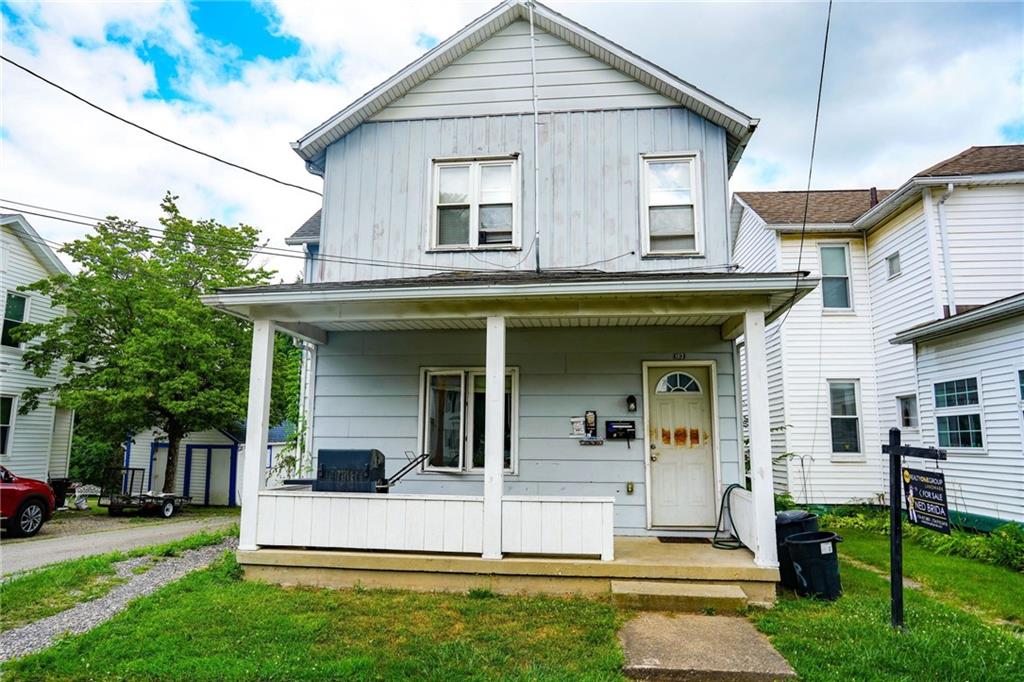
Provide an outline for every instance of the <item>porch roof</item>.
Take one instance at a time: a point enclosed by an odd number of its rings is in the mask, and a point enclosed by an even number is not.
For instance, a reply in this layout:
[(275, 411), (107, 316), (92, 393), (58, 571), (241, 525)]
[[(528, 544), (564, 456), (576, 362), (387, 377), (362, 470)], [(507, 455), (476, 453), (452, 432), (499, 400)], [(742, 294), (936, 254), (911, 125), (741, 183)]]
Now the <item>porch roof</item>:
[(337, 282), (285, 284), (224, 289), (203, 298), (205, 304), (247, 319), (272, 318), (282, 330), (318, 343), (326, 340), (326, 330), (483, 329), (486, 316), (506, 315), (510, 327), (653, 325), (696, 326), (721, 326), (724, 338), (733, 338), (741, 333), (743, 311), (761, 310), (769, 322), (818, 285), (806, 272), (759, 273), (674, 271), (617, 273), (594, 270), (458, 271), (417, 277)]

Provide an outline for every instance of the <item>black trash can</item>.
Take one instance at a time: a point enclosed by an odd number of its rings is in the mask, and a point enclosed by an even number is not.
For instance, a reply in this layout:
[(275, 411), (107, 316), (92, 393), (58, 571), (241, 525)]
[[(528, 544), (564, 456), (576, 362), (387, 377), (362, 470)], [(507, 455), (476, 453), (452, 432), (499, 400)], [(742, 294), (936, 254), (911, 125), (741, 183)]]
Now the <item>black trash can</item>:
[(803, 510), (788, 510), (777, 513), (776, 518), (777, 551), (778, 555), (781, 582), (784, 588), (797, 589), (797, 580), (789, 550), (784, 541), (792, 535), (820, 530), (817, 515)]
[(50, 479), (48, 482), (54, 492), (55, 500), (55, 507), (58, 509), (66, 506), (66, 497), (72, 483), (71, 479), (65, 478), (58, 478), (54, 479)]
[(816, 531), (793, 535), (787, 538), (785, 542), (792, 560), (797, 582), (796, 590), (800, 596), (811, 596), (829, 600), (836, 600), (842, 593), (837, 552), (837, 544), (843, 540), (835, 533), (824, 531)]

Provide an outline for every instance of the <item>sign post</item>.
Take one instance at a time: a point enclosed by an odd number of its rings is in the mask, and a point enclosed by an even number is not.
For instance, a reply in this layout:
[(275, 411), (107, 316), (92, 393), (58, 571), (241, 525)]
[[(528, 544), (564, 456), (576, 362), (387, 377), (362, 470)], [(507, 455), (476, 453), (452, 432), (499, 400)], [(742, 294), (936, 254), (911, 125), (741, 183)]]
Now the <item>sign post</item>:
[(894, 628), (902, 629), (904, 622), (903, 594), (902, 535), (902, 497), (905, 488), (908, 496), (908, 512), (912, 523), (943, 532), (949, 532), (944, 480), (941, 474), (933, 475), (927, 472), (902, 468), (901, 457), (917, 457), (938, 460), (946, 460), (946, 452), (940, 449), (905, 446), (901, 444), (901, 431), (896, 427), (889, 429), (889, 443), (882, 447), (883, 452), (889, 454), (890, 540), (891, 623)]

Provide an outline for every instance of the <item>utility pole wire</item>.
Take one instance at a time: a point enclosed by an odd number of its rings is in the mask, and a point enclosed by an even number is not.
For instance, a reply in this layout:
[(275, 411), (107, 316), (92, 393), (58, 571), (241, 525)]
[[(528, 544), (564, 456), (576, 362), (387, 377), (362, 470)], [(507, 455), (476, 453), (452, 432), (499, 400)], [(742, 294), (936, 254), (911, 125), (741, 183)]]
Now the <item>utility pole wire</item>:
[(168, 143), (228, 166), (287, 187), (293, 188), (322, 197), (321, 193), (307, 187), (281, 180), (177, 141), (154, 131), (119, 115), (91, 101), (4, 55), (0, 55), (0, 59), (6, 62), (45, 83), (59, 90), (90, 107), (107, 115), (123, 123)]

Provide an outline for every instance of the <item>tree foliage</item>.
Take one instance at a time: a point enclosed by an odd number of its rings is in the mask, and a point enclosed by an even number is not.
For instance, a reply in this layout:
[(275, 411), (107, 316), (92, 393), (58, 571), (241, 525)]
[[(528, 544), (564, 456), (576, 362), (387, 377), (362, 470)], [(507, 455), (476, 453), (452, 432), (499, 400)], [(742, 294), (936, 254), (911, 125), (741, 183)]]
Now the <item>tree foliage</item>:
[[(258, 230), (248, 226), (229, 227), (210, 220), (192, 220), (182, 215), (170, 193), (162, 200), (162, 233), (156, 234), (134, 222), (112, 217), (97, 226), (94, 232), (61, 248), (81, 267), (76, 274), (54, 276), (25, 287), (51, 297), (54, 306), (65, 306), (69, 313), (44, 323), (21, 325), (16, 331), (22, 340), (35, 340), (27, 346), (23, 356), (25, 366), (41, 377), (57, 368), (61, 380), (55, 389), (60, 405), (76, 410), (93, 441), (108, 442), (113, 448), (131, 434), (154, 427), (166, 433), (169, 447), (164, 492), (173, 492), (179, 440), (191, 432), (213, 428), (231, 429), (245, 417), (251, 345), (251, 324), (203, 305), (199, 297), (221, 288), (265, 284), (273, 272), (250, 264), (252, 250), (257, 247)], [(283, 384), (294, 363), (275, 363), (275, 398), (271, 418), (282, 418), (286, 405)], [(27, 389), (19, 409), (24, 412), (37, 408), (45, 389)]]

